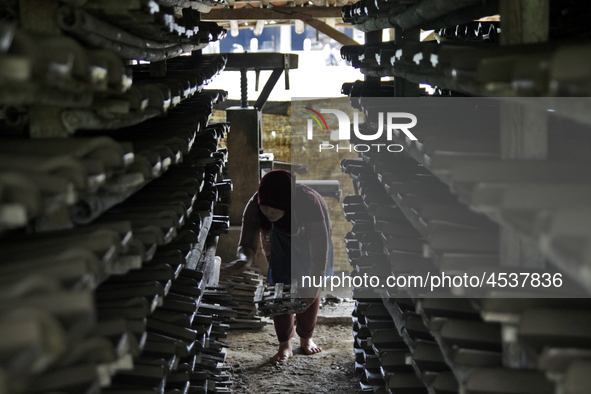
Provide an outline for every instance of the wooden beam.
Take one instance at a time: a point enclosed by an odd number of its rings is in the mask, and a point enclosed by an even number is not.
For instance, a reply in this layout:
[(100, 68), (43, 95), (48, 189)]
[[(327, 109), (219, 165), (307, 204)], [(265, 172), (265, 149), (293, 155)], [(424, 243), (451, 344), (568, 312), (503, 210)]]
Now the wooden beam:
[[(290, 116), (291, 101), (283, 101), (279, 102), (273, 101), (267, 101), (266, 105), (263, 107), (262, 112), (264, 114), (268, 114), (286, 116)], [(215, 110), (225, 111), (227, 108), (231, 107), (240, 106), (240, 100), (227, 100), (215, 104), (214, 107)]]
[(359, 43), (348, 36), (323, 22), (319, 20), (315, 19), (309, 19), (303, 21), (318, 31), (323, 33), (338, 42), (344, 45), (360, 45)]
[(283, 72), (283, 68), (279, 68), (274, 70), (268, 80), (255, 103), (254, 107), (261, 111), (264, 107), (270, 94), (280, 77)]
[(245, 8), (233, 9), (226, 8), (218, 9), (213, 9), (208, 13), (201, 13), (201, 19), (205, 21), (245, 20), (302, 20), (321, 18), (341, 18), (341, 7), (285, 7), (261, 8)]
[(344, 45), (360, 45), (356, 41), (332, 27), (321, 21), (317, 18), (341, 18), (341, 12), (339, 7), (285, 7), (263, 8), (245, 8), (236, 9), (213, 9), (208, 13), (202, 14), (201, 19), (214, 21), (237, 20), (301, 20), (317, 30), (325, 34), (331, 38)]
[(262, 70), (274, 70), (278, 68), (285, 69), (297, 69), (299, 58), (297, 54), (267, 53), (224, 53), (224, 56), (227, 57), (227, 62), (224, 71), (239, 71), (242, 69), (253, 70), (257, 69)]

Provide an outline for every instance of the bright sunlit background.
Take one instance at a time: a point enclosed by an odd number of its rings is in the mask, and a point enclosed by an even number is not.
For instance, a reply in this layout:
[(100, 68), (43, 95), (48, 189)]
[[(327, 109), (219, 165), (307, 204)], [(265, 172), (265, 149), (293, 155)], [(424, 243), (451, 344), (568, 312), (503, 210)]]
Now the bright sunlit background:
[[(341, 87), (344, 82), (353, 82), (364, 78), (361, 72), (347, 64), (340, 58), (340, 49), (342, 45), (321, 33), (317, 34), (315, 29), (306, 26), (301, 34), (296, 33), (295, 26), (279, 26), (267, 25), (259, 36), (255, 36), (255, 27), (238, 30), (238, 35), (234, 38), (228, 31), (228, 36), (221, 41), (209, 46), (203, 53), (221, 53), (268, 52), (293, 53), (299, 55), (299, 69), (289, 70), (290, 91), (285, 89), (285, 75), (278, 81), (269, 98), (270, 101), (290, 101), (292, 97), (313, 97), (324, 98), (341, 96)], [(222, 89), (228, 91), (229, 99), (240, 100), (240, 72), (225, 72), (215, 78), (213, 82), (208, 85), (208, 89)], [(247, 74), (248, 80), (248, 99), (251, 104), (255, 101), (272, 71), (261, 71), (259, 82), (259, 92), (255, 91), (255, 72), (250, 70)], [(363, 43), (363, 34), (352, 28), (337, 28), (342, 32), (359, 42)]]

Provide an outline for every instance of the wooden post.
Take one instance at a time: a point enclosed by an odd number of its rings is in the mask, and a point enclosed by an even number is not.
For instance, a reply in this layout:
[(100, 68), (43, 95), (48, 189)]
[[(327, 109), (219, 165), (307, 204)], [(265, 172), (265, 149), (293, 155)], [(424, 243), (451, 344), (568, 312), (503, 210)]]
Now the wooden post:
[[(547, 158), (548, 146), (547, 113), (538, 109), (513, 103), (501, 103), (501, 158), (506, 159), (519, 159), (542, 160)], [(501, 0), (500, 6), (501, 12), (501, 45), (510, 45), (541, 42), (547, 41), (549, 32), (549, 0)], [(544, 260), (541, 254), (534, 245), (525, 245), (523, 239), (510, 228), (503, 227), (501, 237), (501, 264), (511, 266), (544, 267)]]
[[(395, 97), (418, 97), (420, 93), (419, 83), (414, 83), (403, 78), (396, 77), (394, 78), (395, 88)], [(420, 28), (406, 29), (402, 29), (398, 27), (394, 29), (395, 44), (399, 45), (410, 42), (420, 42)]]
[(501, 107), (502, 124), (501, 141), (501, 157), (504, 159), (513, 159), (517, 158), (526, 159), (534, 159), (543, 160), (547, 158), (548, 151), (547, 130), (547, 112), (540, 109), (514, 103), (509, 103)]
[[(228, 174), (233, 183), (233, 188), (229, 210), (230, 226), (229, 233), (220, 237), (217, 253), (221, 257), (224, 265), (235, 259), (240, 233), (243, 213), (247, 203), (258, 189), (260, 178), (259, 154), (260, 146), (260, 131), (262, 127), (262, 112), (252, 107), (246, 108), (232, 107), (227, 109), (227, 120), (231, 125), (231, 130), (227, 138), (227, 144), (229, 160), (228, 167)], [(264, 259), (259, 250), (255, 259), (255, 265), (259, 267), (264, 266)]]
[(500, 0), (501, 24), (501, 32), (500, 41), (501, 45), (510, 45), (543, 42), (548, 41), (549, 33), (549, 20), (550, 0)]
[[(500, 114), (501, 118), (500, 142), (502, 159), (516, 159), (545, 160), (548, 155), (548, 145), (547, 114), (544, 110), (508, 102), (502, 102)], [(500, 40), (502, 45), (510, 45), (543, 42), (548, 40), (549, 30), (549, 0), (500, 0), (501, 20), (501, 35)], [(512, 227), (502, 226), (500, 240), (500, 265), (507, 266), (529, 268), (545, 268), (545, 260), (536, 245), (523, 239)], [(509, 324), (503, 324), (504, 339), (503, 362), (505, 367), (516, 368), (526, 367), (528, 363), (524, 350), (512, 334), (507, 337), (507, 333), (516, 331), (516, 327)]]
[[(365, 45), (378, 45), (382, 43), (382, 31), (380, 30), (381, 31), (366, 32), (365, 35)], [(381, 78), (377, 77), (370, 77), (366, 75), (364, 79), (366, 83), (367, 82), (372, 84), (379, 85), (381, 81)]]
[(227, 139), (228, 153), (230, 160), (228, 166), (228, 173), (234, 184), (234, 189), (232, 193), (232, 203), (230, 206), (230, 224), (239, 226), (242, 222), (242, 214), (247, 202), (257, 190), (260, 179), (259, 158), (259, 131), (262, 126), (262, 114), (253, 107), (245, 109), (241, 108), (227, 108), (227, 118), (232, 126), (232, 130)]

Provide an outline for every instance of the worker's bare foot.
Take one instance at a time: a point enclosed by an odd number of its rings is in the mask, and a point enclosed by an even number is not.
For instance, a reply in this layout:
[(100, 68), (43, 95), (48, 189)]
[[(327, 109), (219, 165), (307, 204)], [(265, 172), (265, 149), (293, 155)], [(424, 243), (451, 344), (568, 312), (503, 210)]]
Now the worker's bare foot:
[(321, 348), (315, 344), (313, 340), (311, 338), (307, 339), (303, 338), (300, 338), (300, 342), (301, 346), (302, 347), (305, 354), (309, 355), (318, 353), (322, 351), (322, 348)]
[(274, 362), (283, 363), (287, 362), (288, 359), (293, 356), (293, 354), (291, 344), (289, 340), (284, 342), (280, 342), (278, 351), (274, 356), (270, 358), (270, 362)]

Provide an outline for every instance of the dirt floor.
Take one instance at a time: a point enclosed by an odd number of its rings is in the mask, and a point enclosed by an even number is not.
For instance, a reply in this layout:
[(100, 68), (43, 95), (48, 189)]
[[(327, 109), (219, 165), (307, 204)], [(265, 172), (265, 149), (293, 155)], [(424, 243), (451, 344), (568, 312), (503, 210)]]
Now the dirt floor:
[(273, 326), (269, 324), (261, 330), (245, 330), (231, 331), (225, 341), (231, 345), (227, 350), (226, 364), (230, 366), (233, 380), (232, 392), (242, 394), (268, 394), (281, 393), (310, 394), (325, 393), (356, 394), (360, 393), (359, 380), (354, 371), (354, 360), (351, 312), (353, 305), (351, 299), (335, 304), (324, 299), (323, 306), (319, 315), (319, 322), (348, 322), (344, 324), (317, 324), (314, 336), (315, 342), (324, 349), (316, 355), (305, 355), (299, 345), (299, 339), (297, 335), (291, 340), (295, 355), (285, 364), (270, 363), (268, 358), (275, 354), (278, 344)]
[(326, 393), (355, 394), (360, 393), (358, 379), (354, 371), (353, 338), (350, 325), (317, 325), (314, 337), (316, 343), (322, 347), (323, 351), (314, 355), (305, 355), (300, 347), (297, 335), (291, 340), (295, 355), (285, 364), (269, 363), (269, 357), (275, 354), (277, 346), (276, 336), (272, 325), (268, 325), (260, 331), (249, 330), (231, 331), (226, 341), (231, 345), (227, 351), (226, 362), (231, 368), (233, 382), (232, 391), (236, 393), (260, 394), (290, 393), (307, 394)]

